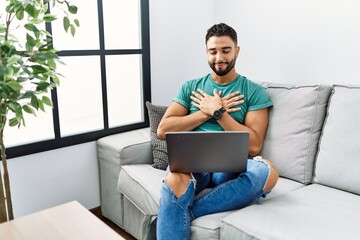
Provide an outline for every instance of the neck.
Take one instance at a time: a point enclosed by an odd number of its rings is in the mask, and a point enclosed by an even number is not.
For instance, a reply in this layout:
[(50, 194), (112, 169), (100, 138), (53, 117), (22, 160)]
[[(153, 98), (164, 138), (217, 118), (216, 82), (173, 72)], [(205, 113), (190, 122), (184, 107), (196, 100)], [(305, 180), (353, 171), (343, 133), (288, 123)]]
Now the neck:
[(225, 84), (229, 83), (234, 80), (237, 76), (238, 75), (234, 68), (230, 71), (230, 72), (223, 76), (219, 76), (214, 72), (211, 73), (213, 79), (216, 83), (221, 84)]

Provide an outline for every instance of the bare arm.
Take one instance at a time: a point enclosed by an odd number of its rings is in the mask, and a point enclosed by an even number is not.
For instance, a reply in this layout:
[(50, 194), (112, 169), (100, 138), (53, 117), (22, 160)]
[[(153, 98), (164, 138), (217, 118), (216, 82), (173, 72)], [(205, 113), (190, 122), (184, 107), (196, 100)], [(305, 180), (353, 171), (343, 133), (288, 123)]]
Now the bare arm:
[(238, 122), (232, 118), (229, 114), (225, 112), (222, 117), (218, 122), (224, 129), (226, 131), (248, 131), (250, 135), (249, 146), (249, 155), (254, 156), (259, 153), (262, 148), (268, 124), (268, 108), (259, 110), (247, 112), (245, 119), (245, 123), (244, 125)]
[(193, 114), (188, 115), (188, 109), (176, 102), (173, 102), (168, 108), (159, 124), (157, 131), (157, 136), (158, 134), (159, 139), (165, 139), (166, 132), (179, 131), (190, 131), (194, 129), (202, 124), (206, 121), (212, 117), (207, 115), (200, 111)]

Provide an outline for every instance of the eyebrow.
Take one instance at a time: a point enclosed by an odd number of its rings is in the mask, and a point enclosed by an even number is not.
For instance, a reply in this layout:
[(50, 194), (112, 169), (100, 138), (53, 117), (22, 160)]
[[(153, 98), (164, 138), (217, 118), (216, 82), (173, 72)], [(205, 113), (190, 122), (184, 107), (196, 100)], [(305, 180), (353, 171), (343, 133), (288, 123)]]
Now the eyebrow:
[[(228, 50), (233, 48), (229, 46), (228, 46), (224, 47), (222, 47), (221, 50)], [(212, 51), (216, 50), (216, 48), (210, 48), (207, 50)]]

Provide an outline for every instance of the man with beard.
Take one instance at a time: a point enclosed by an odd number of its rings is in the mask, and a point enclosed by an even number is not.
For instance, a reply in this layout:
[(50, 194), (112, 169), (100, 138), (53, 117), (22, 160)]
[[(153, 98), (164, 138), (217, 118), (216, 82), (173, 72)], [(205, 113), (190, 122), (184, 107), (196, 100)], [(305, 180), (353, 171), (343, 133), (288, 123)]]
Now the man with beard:
[[(208, 62), (212, 72), (204, 77), (186, 82), (179, 91), (160, 122), (157, 132), (159, 139), (165, 139), (166, 132), (183, 131), (247, 131), (250, 135), (248, 152), (250, 156), (256, 156), (262, 148), (268, 124), (268, 109), (272, 104), (267, 93), (264, 88), (236, 72), (235, 63), (241, 48), (237, 45), (237, 35), (234, 29), (223, 23), (212, 26), (208, 31), (205, 39)], [(276, 183), (278, 178), (278, 174), (271, 162), (258, 157), (248, 160), (247, 171), (243, 173), (182, 173), (170, 172), (168, 167), (166, 177), (163, 182), (157, 224), (157, 239), (190, 239), (190, 222), (194, 219), (204, 215), (243, 208), (269, 193)], [(205, 188), (212, 188), (207, 193), (195, 199), (195, 195)]]

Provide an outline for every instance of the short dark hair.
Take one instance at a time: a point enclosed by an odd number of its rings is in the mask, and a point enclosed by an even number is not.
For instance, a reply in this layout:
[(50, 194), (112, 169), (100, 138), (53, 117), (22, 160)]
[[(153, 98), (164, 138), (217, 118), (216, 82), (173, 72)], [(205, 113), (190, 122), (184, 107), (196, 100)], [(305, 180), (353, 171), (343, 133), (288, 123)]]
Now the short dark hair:
[(234, 42), (236, 46), (237, 44), (237, 34), (235, 30), (231, 27), (224, 23), (220, 23), (212, 26), (212, 27), (207, 30), (207, 33), (205, 39), (205, 45), (211, 36), (229, 36)]

